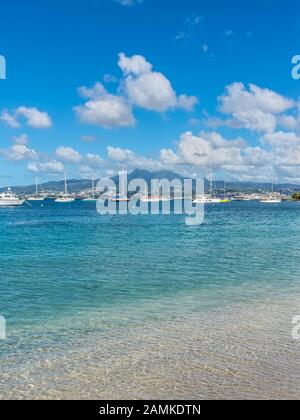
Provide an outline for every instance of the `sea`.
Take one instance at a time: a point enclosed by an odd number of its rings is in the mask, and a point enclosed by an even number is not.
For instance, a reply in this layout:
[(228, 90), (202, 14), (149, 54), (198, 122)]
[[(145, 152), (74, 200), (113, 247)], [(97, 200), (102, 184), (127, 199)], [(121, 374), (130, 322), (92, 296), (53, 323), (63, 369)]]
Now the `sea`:
[(0, 399), (246, 399), (300, 399), (300, 342), (295, 323), (300, 314), (300, 203), (263, 204), (257, 202), (238, 202), (206, 206), (204, 225), (186, 227), (184, 215), (128, 215), (102, 216), (97, 213), (95, 203), (81, 202), (62, 204), (47, 200), (16, 208), (0, 208), (0, 315), (6, 319), (6, 340), (0, 340)]

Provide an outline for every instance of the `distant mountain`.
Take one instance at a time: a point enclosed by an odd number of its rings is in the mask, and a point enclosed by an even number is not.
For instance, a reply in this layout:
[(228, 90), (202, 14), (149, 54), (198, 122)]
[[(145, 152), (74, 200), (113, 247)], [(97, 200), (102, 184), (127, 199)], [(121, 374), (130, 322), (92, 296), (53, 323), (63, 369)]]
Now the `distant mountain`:
[[(152, 179), (166, 179), (170, 181), (177, 179), (183, 180), (184, 177), (171, 171), (150, 172), (145, 170), (136, 169), (128, 175), (128, 182), (134, 179), (142, 179), (146, 181), (149, 187)], [(271, 188), (271, 183), (239, 182), (226, 182), (226, 192), (252, 192), (269, 191)], [(68, 188), (70, 192), (75, 193), (91, 189), (91, 179), (72, 179), (68, 181)], [(43, 189), (49, 193), (55, 193), (64, 191), (64, 180), (58, 181), (51, 181), (43, 184)], [(283, 192), (294, 191), (300, 191), (300, 185), (287, 183), (283, 184), (274, 185), (274, 190)], [(13, 187), (13, 191), (18, 194), (30, 195), (35, 193), (35, 185), (30, 185), (24, 186)], [(214, 183), (217, 190), (222, 191), (224, 190), (224, 181), (215, 181)], [(112, 178), (118, 188), (119, 177), (117, 176)], [(208, 180), (205, 180), (205, 190), (208, 191), (210, 184)], [(7, 187), (5, 188), (0, 188), (0, 192), (6, 191)], [(95, 185), (98, 183), (95, 180)]]
[[(83, 190), (91, 189), (91, 180), (81, 179), (72, 179), (68, 181), (68, 188), (69, 192), (74, 193), (78, 193)], [(48, 193), (55, 193), (64, 191), (64, 180), (59, 181), (52, 181), (44, 183), (42, 185), (43, 190)], [(23, 194), (27, 195), (34, 194), (36, 189), (35, 183), (34, 185), (22, 186), (16, 186), (12, 188), (13, 192), (17, 194)], [(0, 192), (6, 191), (7, 187), (2, 189), (1, 187)], [(39, 189), (40, 191), (40, 186)]]

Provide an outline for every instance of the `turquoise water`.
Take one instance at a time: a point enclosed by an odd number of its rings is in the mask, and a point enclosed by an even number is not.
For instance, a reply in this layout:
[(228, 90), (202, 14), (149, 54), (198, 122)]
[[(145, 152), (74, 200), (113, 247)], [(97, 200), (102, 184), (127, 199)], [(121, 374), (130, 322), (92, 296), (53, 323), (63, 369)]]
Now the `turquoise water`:
[(16, 209), (0, 209), (0, 244), (1, 294), (0, 313), (7, 319), (7, 341), (0, 342), (1, 359), (0, 398), (254, 398), (279, 398), (300, 397), (299, 342), (293, 341), (291, 335), (293, 317), (300, 314), (299, 296), (300, 264), (300, 205), (296, 203), (269, 205), (258, 203), (236, 203), (207, 207), (204, 226), (186, 227), (184, 216), (98, 216), (93, 203), (54, 204), (51, 200)]

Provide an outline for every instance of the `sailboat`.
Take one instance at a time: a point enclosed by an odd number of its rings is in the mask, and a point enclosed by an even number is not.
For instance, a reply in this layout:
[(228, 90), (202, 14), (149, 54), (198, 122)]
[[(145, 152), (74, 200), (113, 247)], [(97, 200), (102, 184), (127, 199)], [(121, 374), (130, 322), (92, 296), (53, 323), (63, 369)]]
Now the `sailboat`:
[(212, 163), (210, 161), (210, 193), (209, 195), (205, 195), (198, 197), (197, 196), (193, 202), (195, 204), (219, 204), (223, 202), (221, 199), (214, 196), (213, 179), (212, 167)]
[(38, 179), (36, 176), (36, 191), (35, 195), (28, 198), (27, 201), (36, 201), (41, 202), (39, 201), (44, 201), (45, 198), (42, 196), (38, 195)]
[(274, 177), (272, 181), (271, 194), (265, 197), (261, 200), (261, 203), (270, 204), (277, 204), (282, 202), (282, 201), (279, 197), (274, 194)]
[(85, 202), (93, 202), (97, 201), (97, 198), (95, 196), (94, 179), (92, 179), (92, 195), (90, 196), (85, 197), (82, 201)]
[(70, 203), (75, 201), (75, 199), (69, 195), (68, 194), (67, 181), (66, 174), (64, 174), (65, 184), (65, 192), (63, 196), (59, 197), (54, 201), (57, 203)]

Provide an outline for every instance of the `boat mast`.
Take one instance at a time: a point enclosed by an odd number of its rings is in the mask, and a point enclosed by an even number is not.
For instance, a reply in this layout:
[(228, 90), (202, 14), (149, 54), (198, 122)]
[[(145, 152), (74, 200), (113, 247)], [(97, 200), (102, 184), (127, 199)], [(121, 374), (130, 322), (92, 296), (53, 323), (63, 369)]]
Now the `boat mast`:
[(94, 180), (92, 177), (92, 194), (93, 200), (95, 197), (95, 191), (94, 184)]
[(272, 185), (271, 190), (272, 194), (274, 194), (274, 177), (273, 175), (272, 181)]
[(210, 160), (210, 192), (212, 198), (213, 196), (213, 182), (212, 167), (212, 163)]
[(38, 179), (36, 176), (36, 199), (38, 196)]
[(65, 196), (66, 198), (68, 193), (67, 190), (67, 182), (66, 173), (64, 174), (65, 182)]

